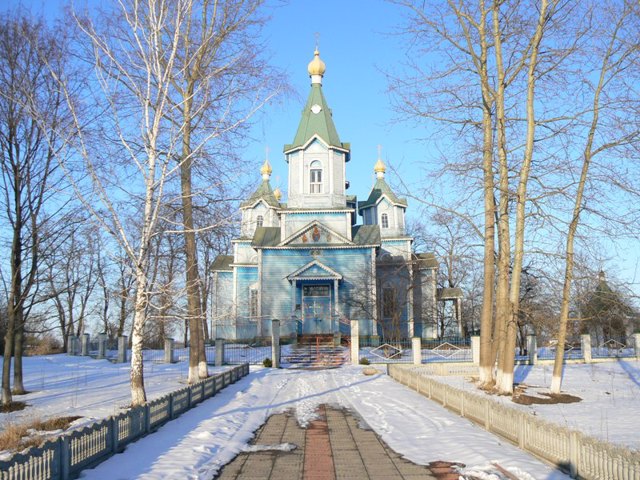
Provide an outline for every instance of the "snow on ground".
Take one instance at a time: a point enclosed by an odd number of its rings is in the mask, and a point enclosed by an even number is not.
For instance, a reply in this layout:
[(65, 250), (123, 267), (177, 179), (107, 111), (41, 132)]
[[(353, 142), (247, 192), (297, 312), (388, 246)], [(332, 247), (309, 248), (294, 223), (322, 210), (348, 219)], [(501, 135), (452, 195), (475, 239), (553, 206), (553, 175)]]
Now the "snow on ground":
[[(566, 404), (545, 404), (523, 405), (513, 403), (509, 397), (492, 396), (493, 400), (502, 402), (512, 407), (527, 411), (548, 421), (581, 431), (594, 437), (640, 450), (640, 437), (638, 433), (640, 426), (640, 371), (640, 361), (621, 359), (614, 362), (566, 365), (563, 377), (562, 392), (582, 398), (581, 402)], [(549, 390), (554, 365), (516, 366), (515, 382), (527, 385), (526, 395), (540, 396)], [(481, 394), (470, 380), (462, 377), (437, 377), (440, 381)]]
[(362, 367), (349, 367), (331, 370), (312, 371), (253, 368), (251, 374), (183, 415), (178, 419), (163, 426), (156, 433), (128, 446), (124, 453), (113, 457), (94, 469), (83, 472), (81, 479), (140, 478), (150, 479), (173, 478), (210, 479), (224, 465), (245, 449), (258, 427), (272, 414), (287, 411), (294, 411), (300, 424), (305, 425), (314, 418), (317, 407), (322, 404), (348, 408), (361, 418), (364, 425), (376, 431), (389, 446), (413, 462), (425, 464), (435, 460), (457, 461), (479, 469), (494, 461), (516, 473), (521, 480), (540, 479), (564, 479), (568, 477), (469, 422), (455, 415), (384, 375), (366, 376), (362, 374)]
[[(88, 357), (60, 355), (25, 357), (23, 361), (25, 389), (32, 393), (14, 397), (14, 401), (24, 401), (30, 406), (24, 410), (0, 415), (0, 429), (10, 422), (17, 422), (61, 416), (83, 416), (72, 425), (77, 426), (102, 418), (119, 413), (131, 403), (129, 376), (130, 368), (129, 364), (117, 364), (104, 360), (96, 360)], [(183, 387), (187, 385), (188, 366), (187, 362), (172, 364), (157, 364), (147, 362), (144, 370), (147, 398), (150, 400)], [(216, 368), (210, 368), (210, 373), (215, 373)]]

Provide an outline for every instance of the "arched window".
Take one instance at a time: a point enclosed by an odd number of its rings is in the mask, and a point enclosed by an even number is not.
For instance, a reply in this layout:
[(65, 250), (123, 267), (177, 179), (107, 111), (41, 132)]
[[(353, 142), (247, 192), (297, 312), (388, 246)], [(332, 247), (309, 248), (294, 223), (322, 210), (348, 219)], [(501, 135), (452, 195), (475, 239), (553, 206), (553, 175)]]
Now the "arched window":
[(388, 215), (385, 213), (384, 212), (381, 216), (381, 225), (383, 229), (388, 229), (389, 227)]
[(258, 227), (262, 227), (263, 225), (264, 220), (262, 215), (258, 215), (256, 219), (256, 226)]
[(316, 160), (311, 163), (310, 168), (310, 193), (322, 193), (322, 167), (321, 163), (317, 160)]

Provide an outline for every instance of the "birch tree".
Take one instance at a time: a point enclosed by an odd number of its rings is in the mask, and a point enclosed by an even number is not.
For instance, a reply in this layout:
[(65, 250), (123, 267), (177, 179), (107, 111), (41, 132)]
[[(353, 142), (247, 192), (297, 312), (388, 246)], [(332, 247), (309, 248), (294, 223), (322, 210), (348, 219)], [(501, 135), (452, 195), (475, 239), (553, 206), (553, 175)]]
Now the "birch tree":
[[(157, 233), (158, 220), (165, 186), (175, 171), (172, 159), (178, 155), (177, 144), (180, 132), (166, 120), (172, 113), (173, 107), (169, 99), (171, 78), (187, 13), (184, 8), (173, 8), (174, 2), (155, 0), (141, 1), (121, 1), (113, 10), (106, 12), (96, 20), (75, 16), (82, 43), (89, 46), (84, 55), (95, 73), (87, 85), (95, 95), (91, 100), (105, 109), (96, 128), (100, 135), (94, 139), (87, 134), (82, 117), (73, 102), (76, 124), (74, 146), (81, 157), (91, 185), (89, 189), (78, 181), (73, 182), (76, 193), (92, 216), (114, 239), (128, 258), (135, 278), (134, 308), (131, 344), (131, 389), (132, 405), (145, 404), (142, 350), (149, 298), (149, 277), (151, 241)], [(122, 212), (128, 211), (132, 202), (141, 205), (139, 221), (127, 222)], [(71, 169), (67, 167), (67, 172), (72, 177)]]

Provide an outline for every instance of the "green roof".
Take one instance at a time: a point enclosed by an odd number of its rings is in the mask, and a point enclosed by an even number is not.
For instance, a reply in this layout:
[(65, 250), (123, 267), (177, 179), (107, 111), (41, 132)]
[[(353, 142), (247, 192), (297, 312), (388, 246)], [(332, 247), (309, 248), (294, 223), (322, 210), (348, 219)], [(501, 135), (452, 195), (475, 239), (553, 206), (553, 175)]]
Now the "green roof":
[(378, 225), (360, 225), (352, 227), (352, 241), (357, 245), (379, 245), (381, 242), (380, 229)]
[(212, 271), (226, 271), (231, 270), (231, 264), (233, 263), (234, 257), (230, 255), (218, 255), (212, 263), (210, 269)]
[(281, 240), (280, 227), (257, 227), (251, 244), (254, 247), (274, 247), (280, 244)]
[(463, 294), (462, 290), (458, 287), (453, 287), (449, 288), (437, 288), (437, 295), (438, 299), (443, 300), (451, 300), (461, 298), (463, 298)]
[[(308, 97), (307, 102), (303, 110), (299, 126), (292, 144), (285, 145), (285, 151), (305, 145), (316, 134), (325, 141), (329, 146), (348, 149), (349, 145), (340, 141), (332, 116), (331, 110), (328, 106), (322, 91), (320, 84), (314, 83), (311, 87), (311, 91)], [(312, 113), (312, 107), (317, 104), (322, 109), (317, 113)]]
[(423, 268), (438, 268), (438, 262), (436, 258), (434, 253), (416, 253), (415, 256), (418, 265)]
[(276, 208), (280, 208), (280, 204), (276, 199), (272, 189), (268, 180), (263, 180), (259, 187), (256, 190), (248, 199), (240, 204), (241, 208), (245, 207), (249, 207), (253, 206), (256, 202), (260, 200), (264, 200), (268, 205)]
[(407, 203), (406, 199), (397, 197), (383, 178), (378, 178), (367, 200), (358, 203), (358, 210), (375, 205), (382, 195), (386, 195), (392, 203), (407, 207)]

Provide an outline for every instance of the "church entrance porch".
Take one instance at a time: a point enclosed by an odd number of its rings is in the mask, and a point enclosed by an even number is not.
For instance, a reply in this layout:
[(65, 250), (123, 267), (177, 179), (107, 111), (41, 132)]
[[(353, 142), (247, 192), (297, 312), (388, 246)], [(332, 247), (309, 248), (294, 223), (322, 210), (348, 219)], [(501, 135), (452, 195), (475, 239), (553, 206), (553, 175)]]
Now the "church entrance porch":
[(316, 335), (333, 333), (332, 318), (331, 314), (332, 310), (331, 287), (329, 284), (317, 284), (315, 285), (303, 285), (302, 290), (302, 333), (307, 335), (312, 333)]

